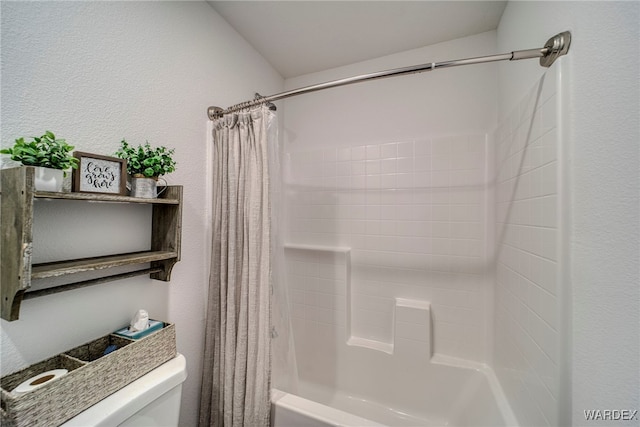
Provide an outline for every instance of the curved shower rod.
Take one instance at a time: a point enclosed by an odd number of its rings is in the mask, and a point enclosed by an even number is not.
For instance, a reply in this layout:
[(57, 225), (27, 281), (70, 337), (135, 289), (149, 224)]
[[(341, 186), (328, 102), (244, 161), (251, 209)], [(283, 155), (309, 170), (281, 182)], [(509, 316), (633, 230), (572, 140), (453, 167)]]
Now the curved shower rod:
[(571, 32), (565, 31), (550, 38), (542, 48), (513, 51), (508, 53), (464, 59), (447, 61), (436, 63), (434, 62), (382, 71), (345, 78), (308, 86), (264, 97), (256, 94), (256, 99), (232, 106), (226, 109), (214, 106), (208, 107), (208, 114), (210, 121), (220, 117), (225, 114), (266, 103), (302, 94), (360, 82), (423, 72), (435, 70), (435, 69), (507, 60), (515, 60), (540, 58), (540, 65), (544, 67), (550, 67), (558, 57), (567, 54), (571, 41)]

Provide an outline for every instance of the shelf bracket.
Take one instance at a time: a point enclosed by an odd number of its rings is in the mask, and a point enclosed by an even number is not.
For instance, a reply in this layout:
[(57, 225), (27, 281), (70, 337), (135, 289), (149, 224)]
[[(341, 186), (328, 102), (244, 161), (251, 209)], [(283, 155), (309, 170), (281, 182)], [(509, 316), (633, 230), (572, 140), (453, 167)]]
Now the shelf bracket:
[(152, 216), (152, 238), (151, 249), (154, 251), (166, 251), (178, 253), (176, 258), (151, 262), (151, 267), (162, 270), (149, 276), (155, 280), (170, 281), (172, 268), (180, 259), (181, 243), (182, 205), (183, 190), (182, 186), (171, 186), (163, 193), (163, 197), (179, 200), (180, 204), (160, 207), (154, 205)]

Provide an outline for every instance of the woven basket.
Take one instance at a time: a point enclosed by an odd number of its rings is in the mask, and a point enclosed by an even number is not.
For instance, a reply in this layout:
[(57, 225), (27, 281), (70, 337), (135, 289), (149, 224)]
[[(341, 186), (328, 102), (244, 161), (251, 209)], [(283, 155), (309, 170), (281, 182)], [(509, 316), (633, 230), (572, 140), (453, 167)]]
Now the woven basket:
[[(0, 381), (0, 389), (2, 426), (18, 427), (57, 426), (162, 364), (176, 356), (175, 329), (174, 324), (165, 324), (162, 329), (138, 340), (132, 340), (114, 335), (108, 335), (4, 377)], [(15, 395), (9, 392), (26, 380), (43, 372), (60, 368), (69, 370), (67, 374), (32, 391), (19, 395)], [(104, 349), (111, 344), (117, 345), (118, 349), (102, 357)]]

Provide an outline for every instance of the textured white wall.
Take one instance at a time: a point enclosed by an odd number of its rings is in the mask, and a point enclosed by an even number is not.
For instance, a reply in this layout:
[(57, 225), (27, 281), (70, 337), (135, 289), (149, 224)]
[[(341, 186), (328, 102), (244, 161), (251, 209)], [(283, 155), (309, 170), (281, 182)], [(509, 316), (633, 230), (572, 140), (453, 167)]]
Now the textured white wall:
[[(566, 157), (561, 166), (561, 179), (568, 183), (567, 218), (568, 236), (563, 237), (569, 258), (571, 280), (561, 284), (570, 293), (572, 302), (564, 309), (565, 322), (572, 322), (573, 333), (567, 339), (572, 348), (562, 368), (572, 374), (570, 379), (565, 378), (560, 391), (560, 425), (586, 425), (584, 409), (638, 409), (640, 405), (640, 387), (638, 369), (640, 365), (639, 318), (638, 303), (640, 296), (638, 262), (640, 258), (638, 157), (639, 125), (639, 23), (640, 5), (636, 2), (509, 2), (498, 29), (498, 44), (501, 51), (540, 46), (553, 34), (566, 30), (572, 30), (573, 41), (569, 55), (563, 61), (569, 72), (568, 103), (568, 119), (560, 124), (567, 136)], [(500, 65), (500, 113), (508, 113), (545, 71), (531, 61)], [(615, 425), (637, 425), (637, 420), (617, 421)], [(611, 421), (605, 420), (588, 425), (608, 425)]]
[[(19, 136), (39, 135), (48, 128), (83, 152), (112, 154), (123, 136), (133, 143), (151, 142), (176, 148), (177, 171), (167, 177), (170, 183), (184, 185), (182, 260), (174, 267), (171, 284), (143, 278), (129, 279), (24, 302), (19, 322), (2, 322), (2, 374), (12, 371), (124, 326), (138, 308), (147, 308), (153, 317), (177, 323), (178, 350), (187, 357), (189, 376), (184, 386), (181, 425), (196, 425), (201, 375), (201, 358), (208, 263), (206, 257), (208, 246), (206, 160), (206, 107), (214, 103), (223, 107), (252, 98), (255, 90), (271, 94), (282, 90), (283, 79), (205, 2), (2, 2), (2, 102), (1, 111), (3, 147)], [(148, 230), (130, 235), (137, 223), (146, 228), (149, 222), (144, 208), (104, 205), (106, 210), (123, 224), (88, 219), (100, 212), (70, 203), (44, 205), (38, 207), (39, 230), (48, 231), (46, 238), (39, 234), (38, 257), (77, 256), (96, 251), (135, 250), (148, 243)], [(50, 230), (71, 226), (56, 234)]]

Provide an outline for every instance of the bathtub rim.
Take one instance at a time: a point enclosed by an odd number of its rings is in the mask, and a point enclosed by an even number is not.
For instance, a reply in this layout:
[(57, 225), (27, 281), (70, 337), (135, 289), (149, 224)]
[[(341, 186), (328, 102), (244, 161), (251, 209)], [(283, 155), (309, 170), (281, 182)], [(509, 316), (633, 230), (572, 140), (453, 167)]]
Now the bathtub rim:
[(272, 419), (275, 417), (276, 408), (279, 407), (287, 411), (291, 411), (321, 422), (328, 426), (341, 427), (349, 427), (353, 426), (364, 427), (388, 427), (383, 424), (337, 409), (331, 407), (299, 396), (276, 389), (271, 389)]

